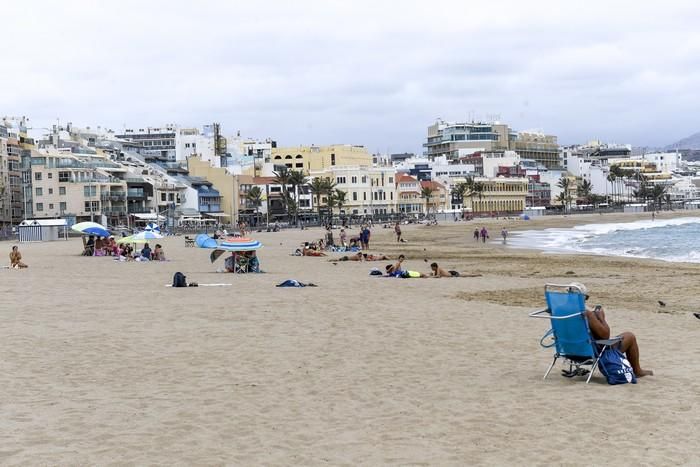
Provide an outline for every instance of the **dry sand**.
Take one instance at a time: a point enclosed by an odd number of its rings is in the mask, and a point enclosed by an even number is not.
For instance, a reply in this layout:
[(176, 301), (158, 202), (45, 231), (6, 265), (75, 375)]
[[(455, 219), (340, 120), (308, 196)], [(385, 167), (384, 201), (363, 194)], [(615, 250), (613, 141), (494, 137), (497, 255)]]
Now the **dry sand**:
[[(163, 240), (170, 263), (117, 263), (108, 258), (80, 258), (80, 240), (20, 245), (29, 270), (0, 270), (0, 411), (0, 464), (55, 465), (155, 464), (314, 465), (320, 464), (499, 465), (667, 465), (698, 464), (700, 322), (688, 313), (700, 310), (700, 265), (586, 256), (552, 255), (471, 243), (472, 222), (450, 225), (404, 227), (409, 243), (396, 246), (389, 229), (374, 228), (371, 251), (394, 255), (405, 252), (409, 268), (429, 272), (427, 261), (482, 276), (474, 278), (405, 280), (369, 277), (370, 263), (331, 263), (325, 259), (288, 256), (300, 241), (320, 237), (319, 230), (256, 234), (266, 247), (259, 253), (265, 275), (216, 274), (206, 251), (185, 247), (181, 236)], [(588, 284), (592, 303), (604, 303), (613, 332), (634, 330), (640, 343), (643, 365), (657, 372), (634, 386), (608, 386), (598, 373), (589, 385), (561, 377), (557, 367), (546, 382), (541, 380), (553, 353), (538, 346), (548, 322), (527, 318), (528, 311), (543, 305), (543, 283), (574, 280)], [(509, 223), (509, 230), (631, 219), (636, 216), (581, 216)], [(176, 270), (201, 283), (232, 283), (232, 287), (166, 288)], [(287, 278), (315, 282), (318, 288), (282, 289), (273, 286)], [(490, 220), (487, 224), (496, 233), (504, 223)], [(668, 304), (663, 310), (656, 304), (659, 298)], [(0, 247), (9, 254), (9, 242)]]

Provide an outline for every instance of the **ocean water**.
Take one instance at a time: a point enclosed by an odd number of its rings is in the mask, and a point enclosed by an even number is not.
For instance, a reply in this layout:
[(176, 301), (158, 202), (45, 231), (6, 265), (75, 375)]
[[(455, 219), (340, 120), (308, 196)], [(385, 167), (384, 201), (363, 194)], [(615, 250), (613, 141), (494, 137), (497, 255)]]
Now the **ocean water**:
[(580, 253), (641, 258), (648, 258), (674, 262), (687, 262), (700, 263), (700, 217), (663, 220), (647, 220), (625, 223), (591, 224), (578, 226), (568, 229), (548, 229), (537, 231), (526, 231), (515, 233), (509, 243), (511, 247), (533, 248), (555, 253)]

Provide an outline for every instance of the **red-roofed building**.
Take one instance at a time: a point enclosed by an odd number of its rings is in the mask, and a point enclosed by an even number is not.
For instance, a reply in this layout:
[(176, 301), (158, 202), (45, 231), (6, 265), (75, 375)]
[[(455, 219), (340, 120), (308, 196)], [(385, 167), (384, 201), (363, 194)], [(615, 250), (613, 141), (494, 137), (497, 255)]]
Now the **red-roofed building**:
[(434, 213), (449, 209), (449, 202), (447, 190), (445, 186), (435, 181), (420, 181), (421, 191), (421, 195), (426, 190), (431, 190), (431, 195), (428, 199), (424, 199), (427, 205), (427, 213)]
[(398, 173), (396, 177), (398, 211), (401, 213), (410, 214), (418, 214), (424, 212), (424, 203), (421, 197), (421, 185), (417, 178), (407, 174), (402, 173)]

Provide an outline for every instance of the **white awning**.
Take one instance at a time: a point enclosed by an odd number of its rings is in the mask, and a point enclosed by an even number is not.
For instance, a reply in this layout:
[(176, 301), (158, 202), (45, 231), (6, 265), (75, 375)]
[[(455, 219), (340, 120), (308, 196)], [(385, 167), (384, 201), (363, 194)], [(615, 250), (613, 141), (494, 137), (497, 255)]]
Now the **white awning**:
[(22, 226), (66, 226), (67, 224), (66, 219), (27, 219), (22, 221), (19, 225)]
[(164, 216), (161, 216), (155, 213), (147, 213), (143, 214), (133, 214), (137, 219), (146, 220), (165, 220)]
[(230, 217), (230, 215), (225, 213), (202, 213), (208, 216), (215, 217)]

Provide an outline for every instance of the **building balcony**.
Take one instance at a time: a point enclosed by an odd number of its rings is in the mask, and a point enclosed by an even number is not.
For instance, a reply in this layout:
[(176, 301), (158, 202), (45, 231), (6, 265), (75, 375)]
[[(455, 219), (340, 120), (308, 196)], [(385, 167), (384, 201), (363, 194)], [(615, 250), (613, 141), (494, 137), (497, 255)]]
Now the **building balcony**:
[(142, 199), (146, 198), (146, 194), (144, 190), (136, 189), (128, 189), (127, 192), (127, 197), (131, 199)]

